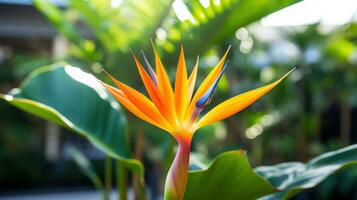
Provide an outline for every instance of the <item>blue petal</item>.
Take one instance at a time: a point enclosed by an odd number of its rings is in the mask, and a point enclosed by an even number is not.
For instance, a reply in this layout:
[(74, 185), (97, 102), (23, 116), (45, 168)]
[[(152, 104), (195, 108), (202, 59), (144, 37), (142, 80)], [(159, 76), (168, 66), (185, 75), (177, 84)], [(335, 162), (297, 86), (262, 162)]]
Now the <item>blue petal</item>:
[(145, 62), (145, 64), (147, 68), (152, 79), (157, 86), (157, 77), (155, 72), (148, 61), (143, 50), (141, 50), (141, 54)]
[(227, 61), (224, 67), (217, 78), (213, 83), (211, 86), (202, 96), (196, 103), (196, 107), (202, 108), (203, 107), (207, 106), (210, 102), (212, 98), (214, 92), (218, 84), (218, 83), (222, 76), (226, 68), (229, 63), (229, 61)]

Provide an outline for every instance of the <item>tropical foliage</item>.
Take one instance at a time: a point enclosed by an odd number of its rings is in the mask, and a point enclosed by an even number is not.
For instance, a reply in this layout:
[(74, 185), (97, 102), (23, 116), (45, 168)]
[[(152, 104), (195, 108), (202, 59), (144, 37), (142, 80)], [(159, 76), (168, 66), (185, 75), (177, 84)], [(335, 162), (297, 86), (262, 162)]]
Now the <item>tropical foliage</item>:
[[(35, 70), (24, 82), (19, 89), (15, 89), (7, 95), (1, 95), (2, 99), (23, 110), (45, 119), (49, 120), (86, 137), (96, 146), (109, 155), (120, 160), (143, 177), (143, 169), (140, 161), (131, 159), (130, 150), (122, 148), (127, 147), (127, 139), (125, 139), (124, 120), (120, 110), (120, 106), (114, 102), (112, 98), (96, 78), (77, 68), (61, 63)], [(206, 169), (196, 169), (190, 172), (188, 179), (187, 191), (184, 199), (215, 199), (219, 197), (226, 199), (235, 199), (237, 195), (245, 199), (254, 199), (258, 198), (269, 199), (286, 199), (301, 191), (315, 186), (337, 170), (357, 164), (357, 146), (353, 145), (346, 148), (319, 156), (306, 164), (300, 163), (285, 163), (269, 167), (259, 167), (255, 170), (252, 169), (246, 157), (246, 153), (242, 151), (235, 151), (223, 153)], [(96, 177), (89, 171), (88, 163), (85, 171), (92, 179)], [(78, 101), (84, 101), (80, 95), (84, 95), (88, 103), (72, 103)], [(107, 117), (112, 117), (118, 120), (102, 120)], [(103, 124), (107, 127), (100, 128), (104, 122), (113, 124)], [(208, 191), (202, 197), (202, 190)], [(90, 103), (89, 98), (93, 99), (94, 104)], [(58, 99), (61, 95), (65, 99)], [(85, 108), (80, 109), (79, 104)], [(72, 108), (76, 104), (76, 109)], [(73, 98), (68, 99), (69, 95)], [(204, 182), (206, 184), (198, 184)]]
[[(148, 62), (154, 63), (155, 58), (150, 49), (155, 46), (165, 65), (170, 79), (174, 80), (177, 59), (180, 45), (184, 43), (188, 71), (193, 70), (197, 60), (196, 55), (200, 55), (200, 66), (196, 81), (200, 82), (231, 44), (231, 52), (228, 56), (231, 68), (220, 80), (213, 103), (220, 102), (234, 95), (271, 82), (295, 66), (295, 72), (272, 93), (250, 108), (248, 112), (242, 112), (238, 121), (235, 117), (200, 129), (193, 140), (189, 174), (184, 199), (234, 199), (238, 196), (243, 199), (288, 199), (305, 190), (322, 184), (321, 188), (333, 188), (330, 176), (338, 171), (357, 166), (356, 144), (337, 150), (354, 142), (348, 134), (351, 130), (351, 125), (348, 121), (356, 101), (356, 88), (354, 83), (356, 79), (355, 57), (357, 50), (355, 43), (357, 38), (356, 25), (352, 24), (321, 34), (318, 24), (310, 26), (305, 30), (290, 31), (282, 29), (278, 39), (270, 40), (263, 37), (265, 33), (255, 26), (250, 24), (275, 11), (297, 2), (293, 0), (266, 0), (254, 1), (244, 0), (198, 1), (162, 0), (156, 1), (70, 0), (65, 8), (59, 7), (47, 0), (34, 0), (35, 6), (70, 44), (65, 56), (54, 59), (47, 56), (31, 56), (31, 62), (23, 62), (30, 58), (18, 55), (18, 61), (9, 64), (17, 67), (0, 74), (0, 80), (7, 80), (10, 73), (18, 79), (27, 76), (20, 86), (7, 93), (0, 94), (0, 100), (43, 119), (54, 123), (83, 137), (106, 155), (105, 162), (106, 173), (104, 181), (85, 156), (73, 149), (67, 152), (97, 189), (106, 191), (104, 198), (108, 198), (108, 191), (112, 188), (110, 183), (112, 159), (117, 161), (118, 189), (122, 199), (127, 199), (128, 173), (134, 173), (132, 183), (137, 199), (148, 199), (147, 188), (151, 190), (161, 184), (154, 185), (147, 180), (153, 172), (147, 163), (163, 170), (158, 176), (163, 180), (172, 160), (176, 146), (171, 138), (137, 120), (123, 109), (97, 79), (109, 83), (109, 78), (102, 73), (103, 68), (124, 82), (134, 86), (140, 91), (144, 90), (139, 80), (130, 50), (138, 53), (141, 49), (148, 54)], [(330, 123), (323, 120), (336, 120), (339, 115), (341, 126), (339, 134), (327, 139)], [(254, 168), (250, 167), (297, 159), (304, 162), (291, 162)], [(342, 112), (330, 115), (330, 110), (337, 103)], [(163, 192), (159, 195), (153, 194), (153, 198), (159, 198)], [(327, 179), (330, 185), (322, 185)], [(322, 146), (321, 140), (329, 142)], [(151, 151), (143, 151), (142, 146)], [(146, 145), (142, 145), (143, 136)], [(146, 152), (161, 152), (156, 154)]]

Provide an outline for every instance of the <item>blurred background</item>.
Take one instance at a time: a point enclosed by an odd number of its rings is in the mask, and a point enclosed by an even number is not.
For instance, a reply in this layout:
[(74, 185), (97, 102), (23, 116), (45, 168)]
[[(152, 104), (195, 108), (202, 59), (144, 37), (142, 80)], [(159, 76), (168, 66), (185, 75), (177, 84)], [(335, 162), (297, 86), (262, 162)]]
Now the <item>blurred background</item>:
[[(296, 66), (295, 72), (270, 93), (244, 111), (226, 120), (204, 128), (195, 136), (192, 157), (202, 160), (214, 157), (225, 150), (246, 149), (253, 166), (275, 164), (280, 162), (297, 161), (304, 162), (319, 154), (357, 143), (357, 1), (353, 0), (262, 0), (258, 1), (240, 0), (202, 0), (196, 1), (174, 0), (143, 1), (113, 0), (55, 0), (51, 1), (11, 0), (0, 0), (0, 93), (7, 93), (18, 86), (29, 73), (39, 67), (63, 60), (107, 81), (107, 77), (100, 73), (103, 67), (118, 78), (140, 90), (144, 90), (129, 50), (132, 49), (137, 55), (143, 49), (153, 64), (151, 44), (152, 39), (172, 79), (175, 72), (180, 44), (184, 44), (188, 68), (191, 72), (198, 54), (200, 58), (198, 82), (214, 67), (228, 47), (232, 45), (228, 58), (230, 63), (226, 74), (220, 82), (212, 101), (211, 106), (235, 95), (271, 82)], [(93, 184), (77, 166), (73, 150), (90, 161), (99, 177), (103, 177), (103, 154), (84, 139), (53, 124), (37, 118), (0, 101), (0, 199), (7, 198), (21, 199), (20, 195), (83, 192), (95, 191)], [(162, 192), (162, 180), (172, 158), (175, 144), (169, 136), (126, 113), (131, 139), (131, 146), (137, 159), (144, 161), (147, 183), (154, 198)], [(357, 199), (357, 169), (355, 167), (334, 175), (315, 189), (300, 194), (294, 199)]]

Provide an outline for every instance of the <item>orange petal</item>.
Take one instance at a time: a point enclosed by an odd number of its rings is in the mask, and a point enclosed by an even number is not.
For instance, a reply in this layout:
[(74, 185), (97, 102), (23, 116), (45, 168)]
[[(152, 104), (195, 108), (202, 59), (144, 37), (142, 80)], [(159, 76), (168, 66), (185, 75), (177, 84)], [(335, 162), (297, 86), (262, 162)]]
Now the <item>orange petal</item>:
[(189, 101), (188, 100), (188, 84), (186, 66), (183, 47), (181, 45), (181, 50), (178, 63), (175, 82), (175, 90), (174, 94), (175, 98), (175, 106), (177, 115), (179, 119), (183, 119), (186, 112), (187, 106)]
[(247, 107), (253, 103), (276, 86), (278, 84), (287, 76), (291, 73), (294, 69), (293, 69), (283, 76), (283, 77), (276, 81), (268, 85), (247, 92), (236, 96), (227, 100), (215, 107), (211, 110), (197, 122), (197, 127), (199, 128), (215, 122), (226, 118), (242, 110)]
[(168, 127), (170, 127), (169, 123), (163, 117), (156, 107), (147, 97), (136, 90), (125, 84), (116, 79), (108, 74), (114, 83), (121, 89), (128, 99), (131, 102), (142, 112), (147, 116), (148, 116)]
[(230, 49), (230, 47), (229, 47), (224, 55), (219, 62), (212, 70), (207, 77), (206, 77), (197, 90), (191, 102), (190, 103), (187, 113), (186, 119), (190, 119), (194, 109), (197, 101), (210, 87), (217, 78), (222, 70), (223, 66), (224, 66), (225, 60), (227, 56)]
[(165, 69), (157, 52), (154, 46), (152, 44), (155, 56), (155, 63), (157, 79), (158, 83), (158, 87), (161, 93), (167, 97), (167, 102), (170, 107), (170, 111), (174, 116), (175, 120), (176, 118), (176, 114), (174, 104), (174, 95), (173, 91), (169, 78)]
[(199, 58), (198, 56), (197, 59), (195, 66), (190, 75), (188, 81), (189, 88), (188, 90), (188, 94), (189, 100), (191, 100), (195, 85), (196, 81), (197, 74), (198, 70)]
[(170, 106), (168, 103), (167, 97), (159, 91), (159, 90), (154, 82), (145, 70), (138, 60), (134, 54), (133, 55), (134, 59), (140, 75), (146, 89), (150, 97), (154, 103), (156, 107), (165, 118), (166, 119), (172, 124), (176, 124), (176, 121), (174, 117), (173, 112), (170, 111)]
[(113, 97), (118, 100), (120, 104), (124, 106), (125, 108), (138, 117), (143, 120), (157, 127), (169, 132), (170, 131), (169, 127), (166, 127), (161, 124), (159, 123), (161, 122), (156, 121), (143, 113), (131, 102), (128, 99), (122, 91), (109, 85), (105, 83), (101, 82), (102, 84)]

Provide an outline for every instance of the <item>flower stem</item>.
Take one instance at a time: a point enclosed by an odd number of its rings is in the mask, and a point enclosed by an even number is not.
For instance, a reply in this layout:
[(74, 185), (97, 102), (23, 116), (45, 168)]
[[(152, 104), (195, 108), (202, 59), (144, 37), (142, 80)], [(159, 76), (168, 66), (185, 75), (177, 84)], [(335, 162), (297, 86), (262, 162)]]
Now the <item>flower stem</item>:
[(105, 156), (104, 161), (104, 181), (105, 185), (104, 190), (104, 200), (108, 200), (110, 199), (110, 195), (112, 184), (112, 160), (109, 156)]
[(183, 199), (186, 186), (187, 182), (188, 174), (189, 159), (190, 155), (191, 139), (183, 138), (179, 138), (178, 140), (177, 138), (178, 144), (178, 149), (176, 153), (176, 155), (167, 175), (165, 185), (165, 189), (164, 200), (181, 200)]
[(124, 163), (118, 160), (116, 163), (116, 170), (117, 186), (118, 200), (126, 200), (127, 198), (127, 190), (128, 185), (127, 178), (128, 170)]

